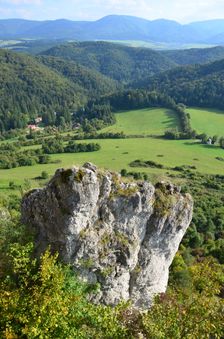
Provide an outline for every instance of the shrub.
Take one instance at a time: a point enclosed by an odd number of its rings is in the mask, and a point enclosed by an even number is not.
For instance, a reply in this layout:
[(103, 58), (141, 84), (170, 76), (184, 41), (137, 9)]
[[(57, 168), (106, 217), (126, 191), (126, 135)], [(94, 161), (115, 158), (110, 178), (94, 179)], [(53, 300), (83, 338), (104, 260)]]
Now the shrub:
[(46, 171), (42, 171), (41, 176), (42, 179), (48, 179), (49, 176), (47, 172)]

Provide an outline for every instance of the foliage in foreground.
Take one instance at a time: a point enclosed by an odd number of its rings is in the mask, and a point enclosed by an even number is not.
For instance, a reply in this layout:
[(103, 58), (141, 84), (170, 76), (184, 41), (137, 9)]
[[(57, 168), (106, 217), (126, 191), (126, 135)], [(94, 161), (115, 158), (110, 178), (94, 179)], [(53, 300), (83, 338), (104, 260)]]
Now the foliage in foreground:
[(42, 255), (39, 264), (30, 255), (33, 245), (29, 243), (25, 246), (15, 244), (11, 246), (10, 253), (13, 268), (11, 275), (7, 275), (1, 282), (1, 289), (0, 310), (1, 314), (0, 325), (1, 337), (6, 338), (124, 338), (151, 338), (155, 339), (176, 338), (207, 338), (211, 337), (220, 338), (224, 335), (222, 322), (224, 309), (224, 304), (222, 299), (218, 297), (224, 277), (221, 266), (213, 260), (207, 260), (203, 263), (197, 263), (191, 266), (192, 280), (192, 286), (187, 289), (170, 289), (168, 293), (157, 298), (154, 306), (148, 312), (140, 312), (131, 308), (130, 304), (121, 304), (114, 308), (90, 303), (87, 298), (88, 292), (95, 293), (90, 287), (80, 282), (74, 275), (69, 267), (64, 267), (57, 262), (57, 255), (51, 255), (49, 249)]
[(224, 334), (223, 320), (224, 310), (224, 303), (220, 295), (224, 279), (224, 271), (222, 266), (218, 264), (214, 259), (207, 259), (202, 262), (198, 262), (192, 265), (189, 270), (191, 278), (190, 286), (186, 287), (170, 288), (167, 293), (158, 297), (155, 304), (150, 311), (143, 316), (143, 327), (147, 338), (154, 338), (158, 339), (173, 338), (177, 339), (186, 338), (222, 338)]
[(68, 267), (65, 268), (61, 265), (57, 263), (57, 255), (50, 255), (49, 250), (41, 256), (39, 268), (36, 260), (30, 257), (31, 243), (24, 246), (16, 244), (11, 247), (11, 253), (13, 264), (13, 271), (11, 276), (7, 276), (1, 284), (1, 294), (0, 309), (1, 317), (0, 321), (1, 335), (4, 338), (91, 338), (95, 337), (104, 338), (109, 338), (113, 336), (117, 337), (119, 332), (121, 339), (125, 334), (125, 329), (122, 323), (118, 322), (119, 307), (113, 309), (108, 307), (100, 306), (95, 306), (86, 300), (86, 294), (89, 289), (86, 285), (79, 283)]

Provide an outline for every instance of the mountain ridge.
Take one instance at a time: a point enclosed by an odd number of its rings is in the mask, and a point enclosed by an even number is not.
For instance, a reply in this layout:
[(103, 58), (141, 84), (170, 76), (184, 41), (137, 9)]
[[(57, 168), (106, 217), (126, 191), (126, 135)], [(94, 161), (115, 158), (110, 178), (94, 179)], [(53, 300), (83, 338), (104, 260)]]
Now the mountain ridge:
[(94, 21), (75, 21), (63, 19), (39, 21), (20, 19), (6, 19), (0, 20), (0, 39), (18, 38), (49, 39), (64, 39), (87, 40), (95, 40), (99, 39), (106, 40), (141, 40), (155, 42), (210, 43), (219, 36), (219, 43), (224, 44), (224, 19), (210, 20), (208, 21), (194, 22), (187, 24), (181, 24), (173, 20), (163, 19), (149, 20), (133, 16), (119, 15), (109, 15)]

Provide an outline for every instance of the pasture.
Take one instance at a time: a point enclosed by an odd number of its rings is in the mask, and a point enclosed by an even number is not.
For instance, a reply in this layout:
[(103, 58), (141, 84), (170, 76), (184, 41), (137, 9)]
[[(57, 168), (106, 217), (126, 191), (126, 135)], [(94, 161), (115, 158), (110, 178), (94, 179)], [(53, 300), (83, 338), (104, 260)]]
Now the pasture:
[(96, 152), (86, 153), (64, 154), (57, 154), (51, 155), (51, 160), (59, 160), (62, 162), (55, 164), (49, 164), (21, 167), (5, 170), (0, 170), (0, 186), (7, 186), (8, 182), (12, 180), (19, 184), (23, 182), (24, 178), (33, 180), (40, 175), (42, 171), (47, 171), (51, 176), (58, 167), (69, 167), (75, 165), (80, 165), (87, 161), (90, 161), (103, 168), (119, 171), (123, 168), (127, 168), (128, 170), (143, 171), (154, 177), (156, 174), (160, 176), (172, 171), (165, 169), (143, 168), (130, 168), (129, 163), (134, 160), (138, 159), (145, 160), (152, 160), (161, 164), (167, 167), (172, 167), (186, 165), (195, 165), (198, 172), (214, 174), (223, 173), (224, 167), (224, 162), (217, 160), (216, 157), (224, 157), (224, 151), (218, 147), (214, 146), (203, 145), (197, 142), (186, 140), (167, 140), (156, 138), (127, 138), (129, 139), (93, 140), (101, 145), (101, 150)]
[(176, 113), (170, 110), (163, 108), (148, 108), (144, 109), (141, 109), (116, 113), (116, 124), (112, 126), (106, 128), (101, 131), (104, 132), (119, 132), (123, 131), (126, 135), (144, 135), (142, 136), (151, 135), (163, 135), (166, 129), (175, 128), (179, 128), (179, 121)]
[(212, 136), (216, 135), (220, 136), (224, 136), (224, 112), (216, 109), (189, 108), (191, 109), (187, 109), (187, 112), (189, 112), (191, 117), (191, 124), (192, 128), (196, 130), (199, 133), (206, 133), (207, 135), (212, 137)]

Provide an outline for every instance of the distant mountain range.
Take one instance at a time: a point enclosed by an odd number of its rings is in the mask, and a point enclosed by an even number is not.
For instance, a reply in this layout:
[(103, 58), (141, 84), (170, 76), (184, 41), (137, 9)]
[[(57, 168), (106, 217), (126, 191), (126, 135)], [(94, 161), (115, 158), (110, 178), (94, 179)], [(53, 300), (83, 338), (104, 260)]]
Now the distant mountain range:
[(138, 40), (152, 42), (177, 43), (192, 43), (215, 44), (224, 45), (224, 19), (220, 19), (207, 21), (197, 22), (183, 25), (171, 20), (161, 19), (151, 21), (144, 19), (131, 16), (111, 15), (96, 21), (72, 21), (63, 19), (50, 21), (33, 21), (21, 19), (10, 19), (0, 20), (0, 39), (56, 39), (89, 40)]

